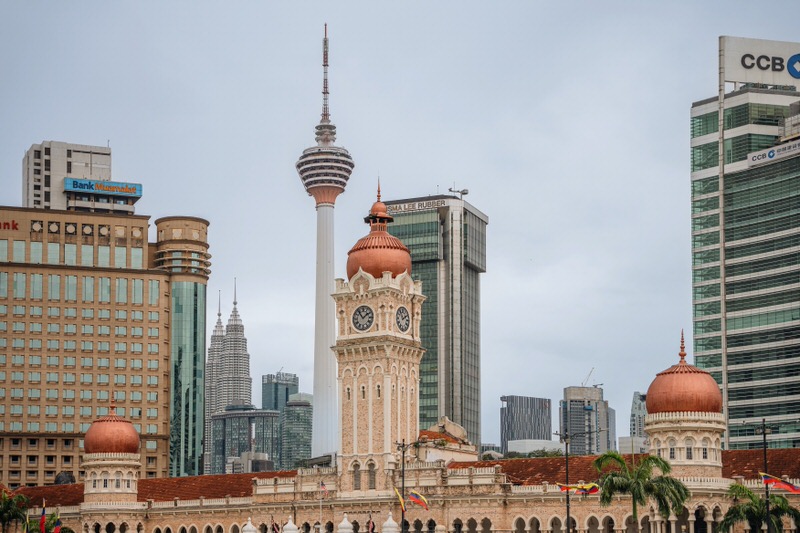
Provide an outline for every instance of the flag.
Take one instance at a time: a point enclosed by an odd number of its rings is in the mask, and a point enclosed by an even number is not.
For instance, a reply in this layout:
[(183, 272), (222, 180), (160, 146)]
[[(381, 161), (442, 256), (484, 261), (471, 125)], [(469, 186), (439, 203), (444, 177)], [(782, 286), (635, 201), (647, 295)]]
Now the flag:
[(46, 502), (43, 498), (42, 506), (42, 510), (39, 525), (40, 533), (46, 533), (45, 525), (46, 521)]
[(324, 481), (320, 481), (320, 490), (323, 491), (323, 498), (327, 498), (329, 494), (329, 492), (325, 485)]
[(405, 503), (403, 498), (395, 486), (394, 490), (398, 498), (400, 505), (402, 511), (405, 512), (406, 510)]
[(408, 500), (422, 507), (426, 510), (429, 510), (427, 499), (421, 494), (413, 490), (409, 492)]
[(561, 492), (569, 492), (577, 494), (585, 495), (598, 493), (600, 489), (596, 483), (583, 484), (577, 485), (561, 485), (563, 484), (555, 484), (560, 488)]
[(765, 485), (769, 485), (773, 488), (779, 488), (795, 494), (800, 494), (800, 487), (794, 485), (784, 480), (768, 474), (761, 472), (758, 473), (762, 478), (762, 480)]
[(274, 517), (271, 516), (271, 529), (272, 533), (280, 533), (280, 526), (276, 523), (274, 521)]
[(60, 519), (61, 518), (57, 518), (54, 529), (53, 528), (53, 533), (60, 533), (62, 525)]
[(600, 491), (600, 487), (595, 483), (591, 483), (587, 484), (579, 485), (577, 487), (576, 493), (579, 494), (585, 495), (598, 493)]
[(370, 511), (369, 519), (367, 525), (367, 533), (375, 533), (375, 524), (373, 520), (372, 519), (371, 513)]

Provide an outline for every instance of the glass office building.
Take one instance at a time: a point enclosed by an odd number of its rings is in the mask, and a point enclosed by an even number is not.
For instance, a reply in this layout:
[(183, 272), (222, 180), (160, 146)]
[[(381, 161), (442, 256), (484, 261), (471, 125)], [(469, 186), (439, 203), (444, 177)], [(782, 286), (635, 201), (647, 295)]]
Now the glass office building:
[[(717, 97), (694, 103), (691, 112), (692, 275), (695, 364), (711, 373), (720, 385), (729, 429), (725, 444), (728, 449), (761, 448), (762, 436), (756, 433), (763, 418), (773, 430), (768, 440), (771, 447), (800, 447), (800, 276), (800, 133), (797, 129), (800, 94), (795, 87), (744, 84), (724, 96), (724, 117), (719, 121)], [(720, 121), (724, 133), (722, 158), (719, 153)], [(720, 174), (720, 158), (725, 169)]]
[(489, 217), (456, 196), (438, 195), (429, 197), (386, 201), (388, 211), (395, 219), (388, 229), (389, 233), (401, 239), (412, 253), (412, 278), (422, 281), (423, 292), (427, 298), (422, 310), (421, 342), (425, 352), (420, 367), (420, 428), (427, 428), (437, 423), (439, 417), (446, 416), (466, 429), (470, 440), (480, 444), (480, 274), (486, 271), (486, 228)]
[(213, 448), (211, 460), (211, 474), (222, 474), (226, 472), (226, 464), (229, 458), (239, 458), (247, 452), (267, 454), (269, 460), (277, 463), (279, 444), (281, 436), (278, 411), (258, 410), (252, 404), (238, 403), (226, 407), (224, 411), (215, 413), (211, 415), (213, 430)]

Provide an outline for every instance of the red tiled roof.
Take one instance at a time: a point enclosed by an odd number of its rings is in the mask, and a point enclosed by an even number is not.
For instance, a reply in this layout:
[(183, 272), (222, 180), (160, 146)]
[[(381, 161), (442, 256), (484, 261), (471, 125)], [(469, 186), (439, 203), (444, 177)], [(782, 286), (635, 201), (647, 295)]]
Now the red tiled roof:
[[(177, 497), (183, 500), (192, 500), (200, 497), (209, 498), (239, 497), (252, 495), (252, 479), (289, 478), (296, 476), (296, 471), (279, 471), (254, 473), (198, 476), (174, 478), (142, 479), (138, 484), (138, 501), (170, 501)], [(54, 485), (22, 488), (18, 491), (31, 499), (31, 506), (38, 507), (45, 498), (49, 507), (78, 505), (83, 502), (84, 485), (81, 483), (68, 485)]]
[(461, 444), (462, 442), (454, 436), (449, 433), (445, 432), (434, 431), (424, 430), (420, 430), (418, 440), (422, 441), (426, 439), (429, 441), (443, 440), (449, 443), (457, 444)]
[[(755, 479), (759, 477), (758, 473), (764, 470), (763, 449), (754, 449), (750, 450), (726, 450), (722, 452), (723, 466), (723, 477), (730, 478), (737, 476), (742, 476), (746, 479)], [(788, 476), (795, 479), (800, 478), (800, 449), (792, 448), (788, 449), (768, 449), (768, 473), (778, 477)]]
[[(452, 469), (473, 467), (478, 468), (499, 465), (512, 484), (531, 485), (545, 483), (565, 483), (565, 461), (563, 457), (554, 458), (536, 458), (467, 462), (452, 462), (447, 466)], [(728, 478), (741, 475), (746, 479), (757, 479), (759, 471), (763, 471), (763, 450), (728, 450), (722, 452), (723, 466), (723, 477)], [(794, 479), (800, 479), (800, 449), (768, 449), (769, 474), (780, 477), (787, 476)], [(599, 476), (592, 463), (597, 456), (570, 456), (569, 462), (570, 470), (570, 481), (574, 483), (580, 480), (589, 482), (598, 480)], [(629, 464), (633, 456), (627, 454), (623, 456)]]

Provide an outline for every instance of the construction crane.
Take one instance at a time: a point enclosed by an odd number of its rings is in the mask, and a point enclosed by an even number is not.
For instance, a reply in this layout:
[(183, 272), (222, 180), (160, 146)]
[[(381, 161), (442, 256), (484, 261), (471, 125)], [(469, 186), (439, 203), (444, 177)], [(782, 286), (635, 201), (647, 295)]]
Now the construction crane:
[(581, 384), (581, 387), (585, 387), (590, 378), (592, 374), (595, 369), (595, 367), (592, 367), (590, 371), (586, 377)]

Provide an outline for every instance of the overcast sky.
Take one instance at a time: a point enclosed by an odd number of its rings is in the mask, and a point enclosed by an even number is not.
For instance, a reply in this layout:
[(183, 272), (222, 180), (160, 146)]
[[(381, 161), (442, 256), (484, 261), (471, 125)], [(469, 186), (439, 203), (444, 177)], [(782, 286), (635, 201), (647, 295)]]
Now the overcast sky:
[(632, 392), (646, 390), (655, 374), (676, 362), (681, 327), (691, 336), (689, 149), (690, 103), (716, 94), (718, 35), (797, 41), (800, 3), (788, 2), (302, 2), (2, 2), (0, 18), (0, 205), (21, 204), (21, 159), (31, 144), (51, 140), (112, 147), (114, 180), (143, 183), (137, 213), (153, 216), (192, 215), (209, 219), (213, 273), (209, 283), (208, 335), (214, 326), (218, 290), (225, 322), (231, 310), (234, 276), (251, 357), (254, 401), (259, 406), (261, 375), (281, 370), (299, 374), (302, 391), (312, 391), (315, 246), (315, 210), (293, 167), (303, 149), (312, 145), (321, 107), (321, 41), (324, 22), (329, 23), (331, 112), (340, 144), (351, 152), (357, 167), (336, 206), (336, 277), (344, 277), (347, 250), (368, 231), (362, 220), (373, 201), (379, 175), (385, 199), (434, 195), (453, 187), (470, 189), (466, 199), (489, 216), (487, 243), (488, 269), (482, 278), (482, 441), (499, 442), (499, 396), (513, 394), (559, 399), (565, 386), (579, 385), (594, 368), (588, 384), (601, 384), (617, 416), (618, 435), (627, 435)]

